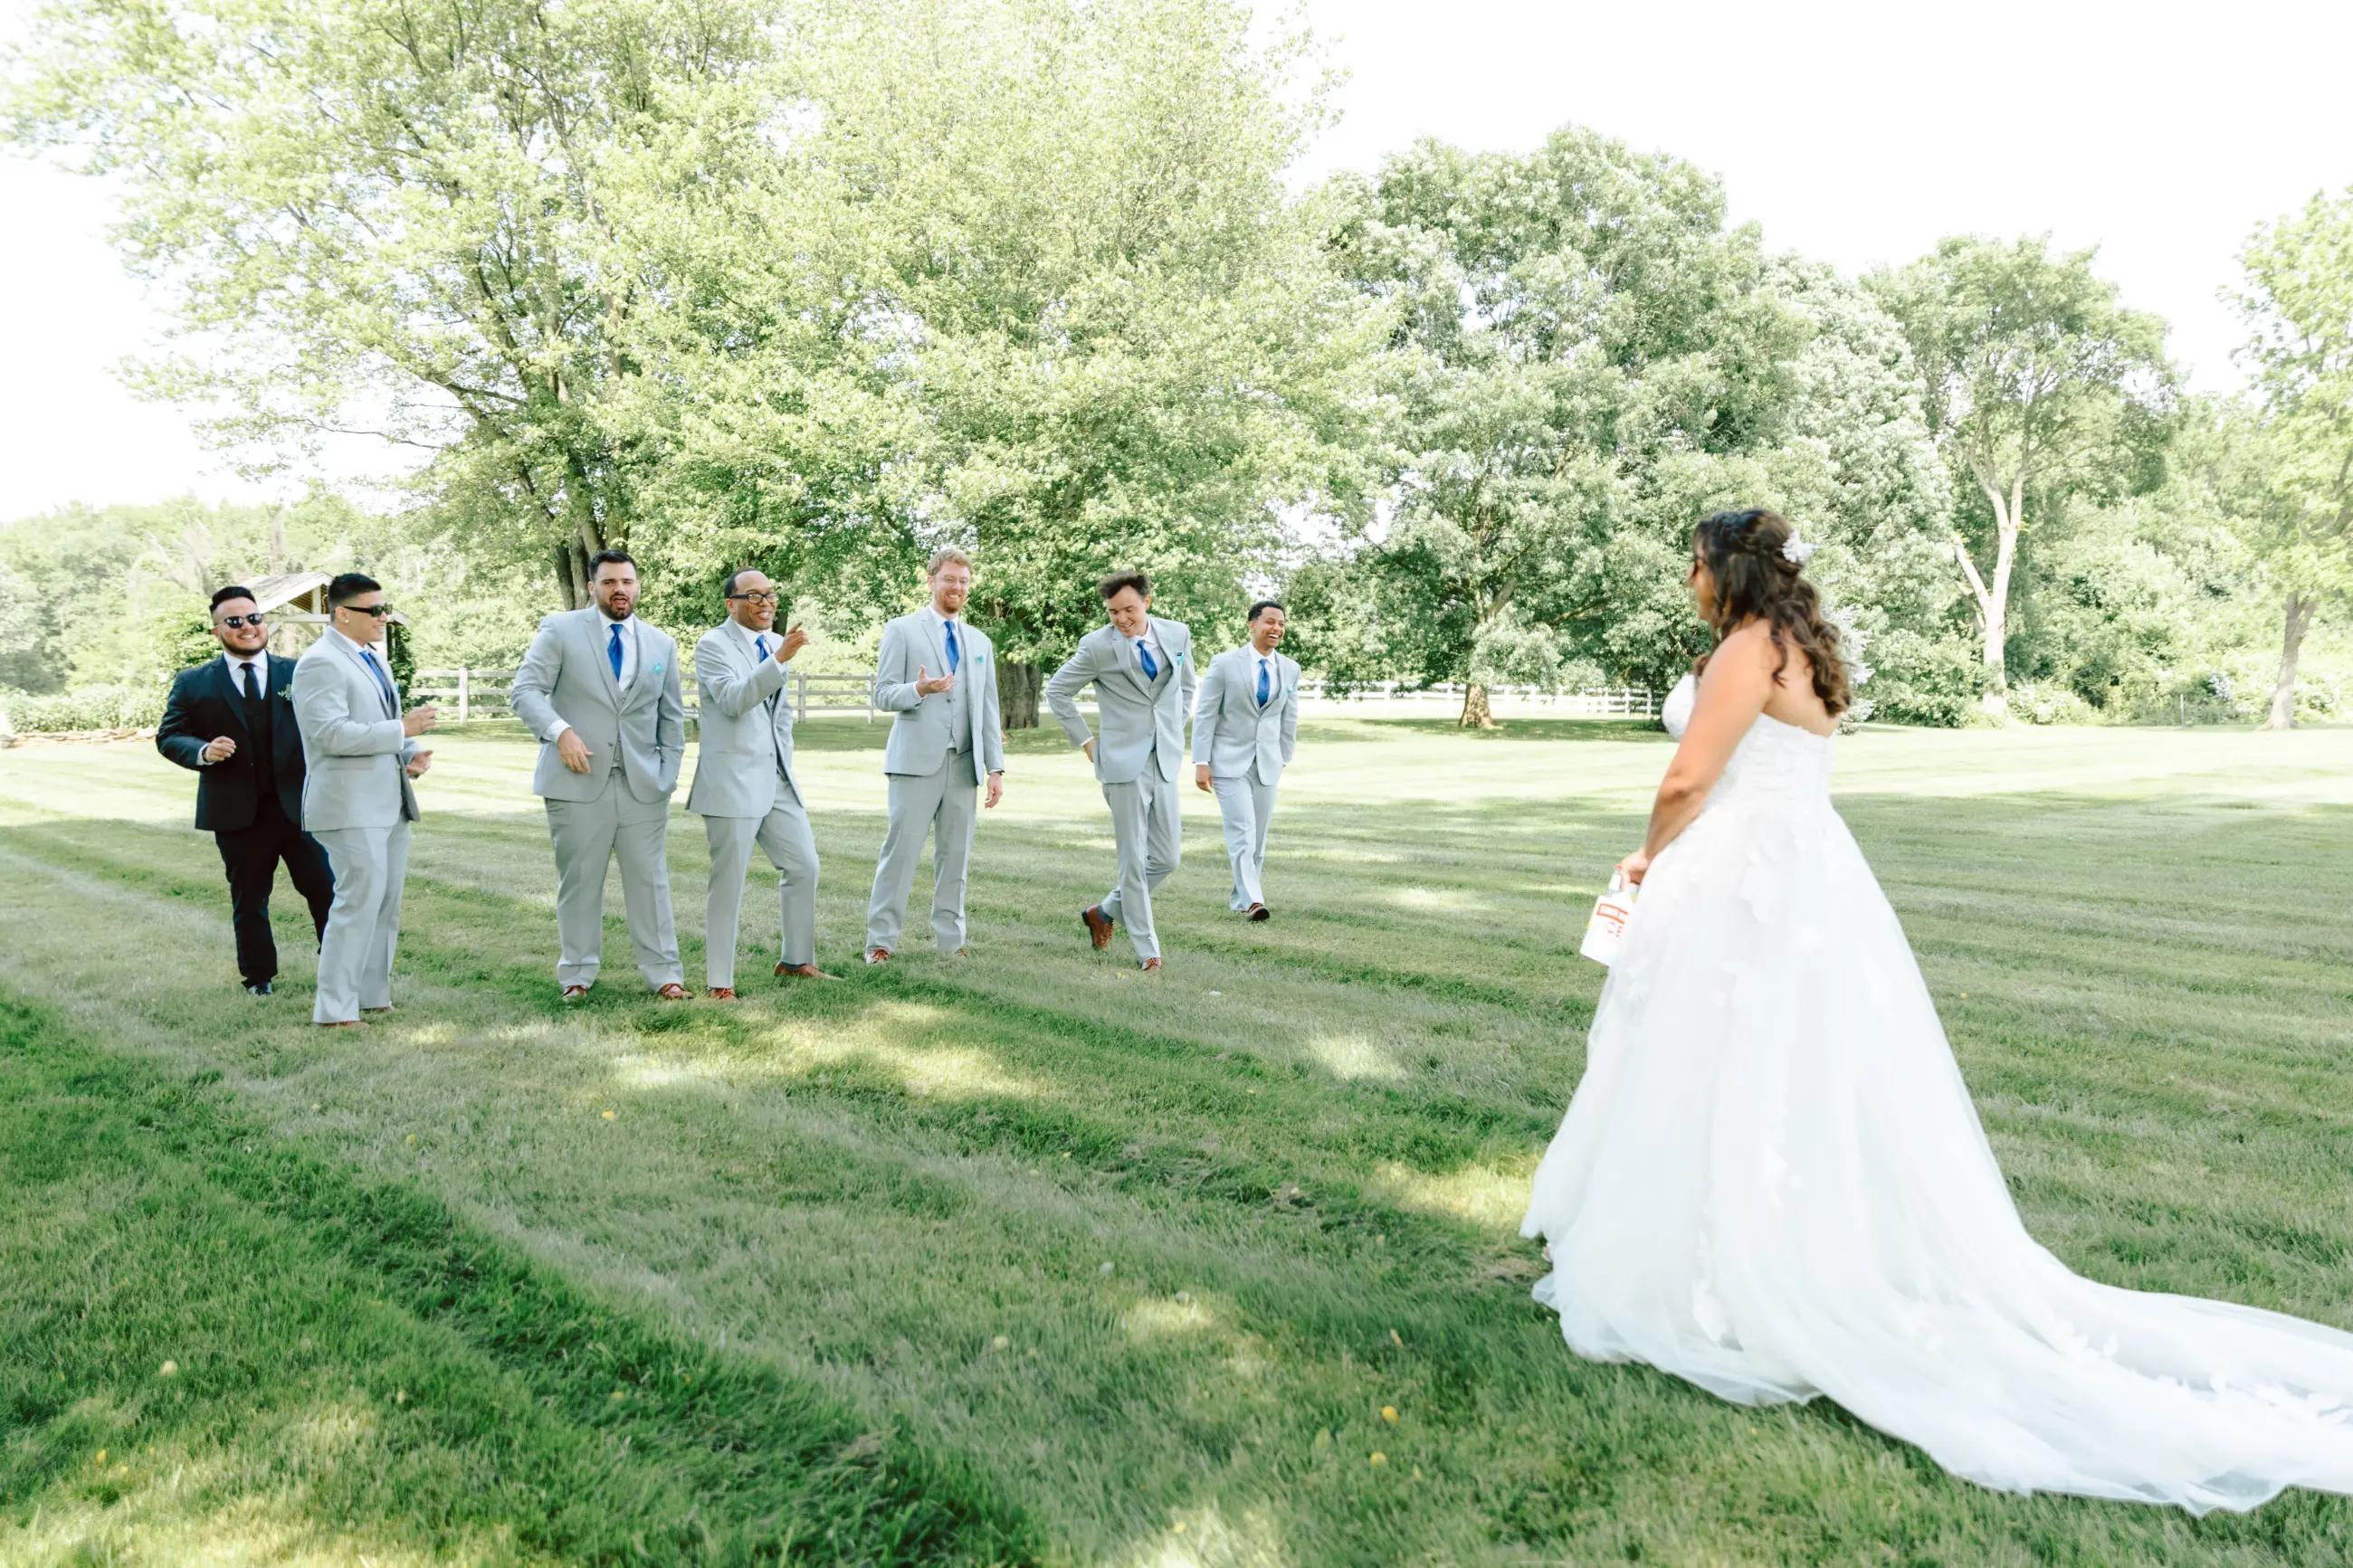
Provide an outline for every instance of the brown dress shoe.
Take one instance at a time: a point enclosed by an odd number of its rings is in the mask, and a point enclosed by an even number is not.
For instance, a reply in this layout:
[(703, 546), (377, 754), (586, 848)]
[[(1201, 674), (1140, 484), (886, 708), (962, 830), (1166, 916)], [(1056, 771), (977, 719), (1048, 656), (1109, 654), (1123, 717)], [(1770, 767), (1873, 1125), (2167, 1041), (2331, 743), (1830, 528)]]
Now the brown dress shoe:
[(570, 984), (563, 987), (562, 994), (562, 1000), (567, 1003), (578, 1002), (586, 998), (589, 993), (590, 986), (579, 984)]
[(669, 983), (657, 989), (656, 995), (660, 999), (673, 1002), (689, 1000), (689, 994), (681, 983)]
[(707, 994), (712, 999), (716, 1001), (732, 1002), (738, 999), (736, 991), (733, 987), (717, 986), (709, 988)]
[(890, 950), (879, 946), (869, 950), (865, 955), (865, 963), (869, 965), (878, 965), (887, 963), (892, 955)]
[(337, 1029), (360, 1028), (366, 1026), (364, 1020), (357, 1019), (329, 1021), (314, 1021), (314, 1026)]
[(1271, 911), (1261, 903), (1252, 903), (1245, 912), (1248, 920), (1254, 922), (1262, 922), (1271, 919)]
[(1099, 951), (1105, 949), (1110, 945), (1115, 927), (1114, 922), (1102, 912), (1100, 906), (1091, 906), (1082, 911), (1082, 919), (1088, 931), (1093, 948)]
[(779, 978), (797, 978), (831, 980), (838, 977), (821, 970), (813, 963), (797, 965), (789, 965), (781, 962), (775, 966), (774, 974)]
[(1155, 973), (1161, 971), (1163, 967), (1162, 960), (1156, 956), (1140, 961), (1140, 970), (1144, 973)]
[(362, 1011), (365, 1014), (389, 1014), (395, 1011), (394, 1005), (385, 1005), (380, 1006), (363, 1007)]

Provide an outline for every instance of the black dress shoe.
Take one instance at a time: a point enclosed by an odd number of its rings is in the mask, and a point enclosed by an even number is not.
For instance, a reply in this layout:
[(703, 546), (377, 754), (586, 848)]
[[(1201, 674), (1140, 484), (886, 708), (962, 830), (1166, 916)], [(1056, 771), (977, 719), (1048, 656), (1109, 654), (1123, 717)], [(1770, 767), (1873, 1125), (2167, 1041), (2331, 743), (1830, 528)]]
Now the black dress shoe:
[(253, 982), (243, 982), (243, 989), (248, 994), (259, 996), (266, 996), (272, 994), (271, 983), (268, 981)]

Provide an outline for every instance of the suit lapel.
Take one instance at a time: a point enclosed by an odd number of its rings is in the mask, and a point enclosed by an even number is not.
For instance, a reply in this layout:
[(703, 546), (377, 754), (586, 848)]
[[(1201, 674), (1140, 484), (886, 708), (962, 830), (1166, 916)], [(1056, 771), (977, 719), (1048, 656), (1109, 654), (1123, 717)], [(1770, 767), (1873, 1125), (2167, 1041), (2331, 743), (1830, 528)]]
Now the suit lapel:
[(592, 661), (598, 673), (602, 689), (614, 709), (618, 711), (622, 705), (623, 693), (612, 668), (608, 650), (610, 644), (609, 622), (601, 611), (593, 606), (580, 613), (587, 618), (583, 626), (590, 647)]
[[(218, 697), (227, 710), (230, 721), (247, 740), (252, 739), (251, 726), (246, 722), (245, 700), (237, 686), (233, 670), (226, 661), (216, 657), (214, 662), (213, 676)], [(271, 677), (274, 689), (274, 673)]]
[(1175, 685), (1177, 672), (1178, 656), (1168, 635), (1169, 624), (1147, 616), (1148, 631), (1157, 647), (1158, 673), (1146, 687), (1155, 701), (1162, 693)]
[(1144, 679), (1134, 647), (1115, 629), (1107, 627), (1103, 635), (1107, 638), (1109, 658), (1113, 667), (1147, 702), (1153, 696), (1153, 687)]
[(396, 697), (390, 689), (388, 668), (382, 681), (370, 669), (368, 660), (371, 656), (369, 648), (347, 642), (339, 646), (338, 650), (343, 654), (352, 671), (360, 679), (387, 717), (398, 717)]
[(949, 673), (944, 631), (941, 623), (928, 608), (917, 616), (925, 630), (929, 645), (937, 662), (933, 668), (935, 674)]

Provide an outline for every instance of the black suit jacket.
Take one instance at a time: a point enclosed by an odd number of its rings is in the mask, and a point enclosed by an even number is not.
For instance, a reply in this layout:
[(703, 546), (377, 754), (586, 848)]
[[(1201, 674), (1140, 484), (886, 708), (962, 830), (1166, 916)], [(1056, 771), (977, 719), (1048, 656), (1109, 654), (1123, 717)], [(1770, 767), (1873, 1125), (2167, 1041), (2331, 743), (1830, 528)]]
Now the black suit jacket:
[[(255, 764), (255, 743), (246, 722), (244, 705), (224, 660), (217, 656), (175, 677), (156, 735), (156, 747), (164, 757), (199, 773), (195, 826), (220, 833), (251, 826), (256, 816), (262, 773)], [(300, 733), (290, 700), (296, 661), (272, 654), (268, 657), (271, 773), (276, 795), (287, 820), (299, 824), (305, 770)], [(212, 739), (224, 734), (238, 742), (238, 753), (222, 763), (204, 764), (200, 752)]]

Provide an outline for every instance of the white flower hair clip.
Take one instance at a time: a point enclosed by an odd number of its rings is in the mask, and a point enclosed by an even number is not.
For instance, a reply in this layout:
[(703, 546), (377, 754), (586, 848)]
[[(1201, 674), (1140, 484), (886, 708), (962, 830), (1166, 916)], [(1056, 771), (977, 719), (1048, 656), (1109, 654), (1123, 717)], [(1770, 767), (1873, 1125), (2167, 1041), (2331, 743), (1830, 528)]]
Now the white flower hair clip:
[(1802, 567), (1819, 549), (1819, 544), (1803, 541), (1797, 532), (1793, 531), (1780, 548), (1780, 553), (1785, 560)]

